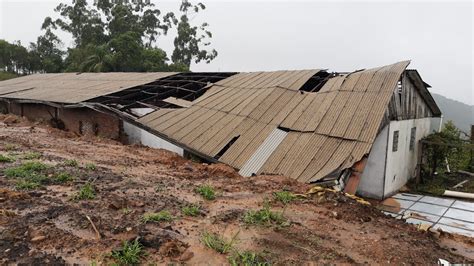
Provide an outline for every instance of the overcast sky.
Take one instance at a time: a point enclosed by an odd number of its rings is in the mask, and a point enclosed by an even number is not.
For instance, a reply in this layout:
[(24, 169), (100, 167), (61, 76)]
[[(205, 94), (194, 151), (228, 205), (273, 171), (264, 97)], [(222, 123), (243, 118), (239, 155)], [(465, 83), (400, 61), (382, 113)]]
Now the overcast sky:
[[(433, 87), (431, 91), (465, 103), (474, 104), (473, 67), (473, 15), (474, 9), (472, 1), (416, 2), (407, 2), (305, 1), (216, 1), (202, 0), (208, 8), (192, 21), (196, 23), (204, 21), (209, 23), (214, 36), (212, 42), (219, 55), (211, 64), (192, 65), (192, 71), (242, 71), (326, 68), (332, 71), (352, 71), (358, 69), (375, 67), (408, 59), (412, 62), (409, 67), (418, 69), (423, 79)], [(0, 38), (10, 41), (19, 40), (24, 44), (34, 41), (41, 32), (40, 27), (44, 17), (57, 15), (52, 11), (60, 1), (24, 1), (0, 0)], [(161, 1), (151, 0), (164, 10), (176, 10), (180, 1)], [(163, 48), (170, 54), (172, 50), (172, 35), (160, 41), (158, 45)], [(71, 42), (70, 36), (61, 35), (67, 47)]]

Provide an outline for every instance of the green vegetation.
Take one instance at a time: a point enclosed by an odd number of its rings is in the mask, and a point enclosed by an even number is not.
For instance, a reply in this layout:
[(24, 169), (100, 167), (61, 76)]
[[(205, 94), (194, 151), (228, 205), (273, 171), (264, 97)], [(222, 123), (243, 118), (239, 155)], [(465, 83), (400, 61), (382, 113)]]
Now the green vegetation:
[(157, 213), (145, 213), (142, 218), (142, 222), (146, 223), (151, 222), (163, 222), (172, 221), (174, 218), (170, 213), (169, 211), (163, 210)]
[(41, 186), (40, 182), (29, 180), (20, 180), (16, 182), (15, 187), (16, 189), (21, 190), (32, 190), (37, 188)]
[(63, 183), (71, 181), (75, 178), (74, 177), (68, 173), (64, 172), (62, 172), (54, 175), (54, 180), (59, 181), (57, 182)]
[(93, 163), (86, 163), (85, 166), (86, 169), (91, 171), (95, 171), (97, 168), (95, 164)]
[(204, 199), (209, 200), (214, 200), (216, 197), (216, 193), (213, 187), (209, 185), (202, 185), (197, 188), (196, 187), (196, 192), (201, 195)]
[(41, 153), (35, 152), (31, 152), (24, 154), (22, 158), (28, 160), (33, 160), (41, 158)]
[(182, 208), (182, 213), (187, 216), (198, 216), (200, 213), (200, 206), (196, 205), (189, 205)]
[(274, 199), (283, 203), (283, 204), (287, 204), (293, 201), (297, 198), (294, 194), (288, 191), (279, 191), (273, 193)]
[(62, 163), (66, 166), (74, 167), (78, 167), (79, 163), (78, 164), (77, 160), (73, 159), (70, 159), (66, 160)]
[(17, 149), (17, 146), (13, 144), (9, 144), (11, 143), (7, 144), (4, 146), (4, 149), (7, 151), (12, 151)]
[[(191, 15), (193, 19), (206, 7), (201, 3), (193, 4), (188, 0), (180, 1), (180, 5), (177, 13), (157, 9), (153, 2), (147, 1), (98, 1), (76, 0), (59, 4), (54, 10), (59, 15), (55, 18), (46, 17), (41, 26), (43, 33), (27, 49), (19, 41), (11, 43), (0, 39), (0, 68), (6, 71), (0, 78), (9, 78), (17, 75), (41, 72), (51, 73), (56, 72), (141, 72), (164, 71), (189, 71), (191, 63), (210, 62), (217, 56), (217, 51), (209, 49), (212, 36), (207, 23), (193, 24), (193, 20), (187, 16)], [(173, 52), (169, 55), (157, 45), (170, 31), (174, 31)], [(66, 47), (59, 36), (65, 33), (73, 37), (72, 47)]]
[(241, 252), (237, 251), (233, 255), (229, 257), (229, 261), (230, 265), (235, 266), (267, 266), (271, 264), (265, 259), (265, 258), (262, 254), (253, 252), (251, 251), (245, 251)]
[(0, 81), (11, 79), (17, 77), (18, 77), (18, 75), (14, 73), (0, 71)]
[(201, 237), (201, 241), (205, 246), (214, 250), (218, 252), (218, 253), (225, 254), (229, 252), (232, 249), (237, 237), (238, 233), (233, 236), (232, 239), (228, 240), (224, 239), (223, 237), (219, 235), (214, 233), (204, 232)]
[(91, 183), (87, 182), (89, 183), (87, 183), (81, 187), (74, 197), (75, 200), (90, 200), (94, 199), (96, 195), (95, 192), (95, 191)]
[(7, 155), (0, 154), (0, 163), (10, 163), (15, 161), (16, 160), (12, 157)]
[(143, 245), (137, 240), (139, 239), (136, 239), (132, 242), (125, 241), (122, 246), (119, 250), (114, 250), (111, 255), (116, 261), (122, 265), (137, 265), (139, 264), (142, 257), (146, 255), (144, 249)]
[(48, 169), (49, 166), (45, 164), (38, 161), (29, 161), (15, 167), (6, 168), (4, 172), (7, 177), (14, 178), (33, 178), (42, 176), (41, 172), (47, 169)]
[(262, 225), (269, 226), (273, 224), (284, 226), (282, 225), (288, 225), (287, 219), (283, 215), (282, 213), (278, 213), (271, 210), (268, 202), (265, 202), (263, 208), (259, 210), (250, 210), (245, 213), (243, 220), (246, 224), (253, 225)]

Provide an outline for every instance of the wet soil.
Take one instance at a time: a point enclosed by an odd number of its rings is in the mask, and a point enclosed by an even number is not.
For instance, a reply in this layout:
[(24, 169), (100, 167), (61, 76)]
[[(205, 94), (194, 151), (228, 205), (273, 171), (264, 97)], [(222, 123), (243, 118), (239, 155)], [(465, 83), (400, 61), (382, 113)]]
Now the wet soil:
[[(273, 193), (284, 189), (296, 193), (304, 193), (312, 187), (281, 176), (240, 177), (231, 167), (223, 165), (207, 165), (186, 160), (171, 152), (139, 146), (127, 146), (107, 139), (79, 137), (38, 124), (32, 124), (19, 118), (17, 122), (9, 124), (0, 123), (0, 154), (15, 156), (16, 161), (0, 163), (0, 264), (56, 265), (67, 264), (109, 264), (114, 262), (111, 252), (120, 248), (123, 242), (138, 239), (147, 255), (142, 257), (141, 264), (165, 264), (173, 262), (187, 264), (226, 265), (231, 254), (221, 254), (205, 246), (200, 239), (204, 231), (217, 233), (229, 239), (235, 237), (234, 250), (249, 250), (262, 254), (268, 262), (278, 265), (301, 264), (435, 264), (439, 258), (455, 263), (466, 263), (474, 260), (468, 251), (474, 248), (472, 239), (421, 231), (413, 226), (385, 215), (374, 207), (363, 205), (339, 193), (328, 192), (309, 195), (285, 205), (273, 199)], [(23, 163), (22, 154), (37, 152), (42, 156), (36, 159), (59, 171), (66, 171), (76, 178), (64, 183), (47, 183), (33, 190), (17, 190), (15, 180), (4, 175), (4, 169)], [(263, 208), (264, 202), (268, 202), (272, 211), (283, 213), (290, 225), (271, 226), (245, 225), (242, 218), (248, 210)], [(173, 217), (172, 221), (143, 223), (143, 213), (169, 211)], [(74, 196), (87, 181), (91, 183), (95, 191), (95, 198), (87, 200), (75, 200)], [(196, 187), (205, 184), (216, 188), (217, 198), (211, 201), (205, 200), (195, 192)], [(189, 204), (201, 205), (200, 214), (194, 217), (185, 216), (180, 210)], [(65, 166), (66, 160), (77, 160), (78, 166)]]

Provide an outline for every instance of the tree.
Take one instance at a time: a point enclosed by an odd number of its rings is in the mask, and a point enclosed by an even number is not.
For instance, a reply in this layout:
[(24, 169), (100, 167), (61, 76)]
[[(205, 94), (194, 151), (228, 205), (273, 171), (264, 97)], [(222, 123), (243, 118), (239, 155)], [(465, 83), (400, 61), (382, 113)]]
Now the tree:
[(200, 10), (204, 10), (205, 6), (201, 3), (193, 5), (187, 0), (183, 0), (179, 10), (184, 14), (182, 14), (178, 23), (177, 24), (177, 36), (174, 40), (174, 44), (175, 48), (172, 55), (172, 59), (175, 64), (181, 64), (189, 68), (193, 59), (196, 64), (204, 60), (207, 64), (217, 56), (217, 51), (215, 50), (208, 51), (200, 48), (203, 46), (206, 47), (210, 45), (210, 42), (206, 41), (208, 38), (212, 38), (212, 33), (207, 30), (208, 24), (204, 23), (199, 27), (190, 25), (188, 15), (193, 14), (197, 14)]
[[(209, 52), (200, 48), (209, 46), (208, 38), (212, 37), (205, 23), (199, 27), (191, 25), (188, 18), (189, 11), (194, 10), (194, 14), (205, 8), (203, 4), (192, 5), (188, 0), (183, 0), (179, 11), (183, 13), (179, 21), (172, 12), (163, 13), (151, 3), (146, 1), (121, 1), (97, 0), (91, 6), (87, 0), (76, 0), (70, 5), (62, 3), (56, 7), (55, 11), (61, 16), (55, 20), (50, 17), (44, 19), (43, 27), (46, 31), (45, 36), (50, 36), (52, 30), (60, 29), (71, 34), (75, 45), (68, 49), (65, 61), (66, 71), (167, 71), (171, 70), (188, 71), (192, 60), (196, 63), (203, 61), (209, 62), (217, 56), (217, 52), (213, 50)], [(175, 25), (177, 29), (177, 35), (171, 63), (165, 51), (156, 46), (159, 36), (167, 34)]]

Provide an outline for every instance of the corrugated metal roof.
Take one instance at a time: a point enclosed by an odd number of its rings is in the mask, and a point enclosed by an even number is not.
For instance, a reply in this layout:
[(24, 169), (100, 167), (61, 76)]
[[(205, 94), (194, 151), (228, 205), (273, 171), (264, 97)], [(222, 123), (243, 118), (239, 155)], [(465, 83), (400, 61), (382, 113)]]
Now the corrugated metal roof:
[[(233, 138), (240, 136), (224, 153), (219, 160), (241, 170), (242, 174), (261, 173), (282, 174), (306, 182), (318, 180), (338, 169), (350, 167), (370, 150), (397, 82), (409, 62), (405, 61), (396, 64), (331, 77), (318, 92), (306, 92), (298, 90), (320, 70), (240, 73), (218, 82), (211, 87), (188, 108), (171, 111), (157, 111), (137, 120), (174, 140), (211, 157), (215, 157)], [(274, 139), (276, 127), (286, 128), (289, 132), (278, 136), (283, 139)]]
[(280, 144), (286, 136), (287, 132), (277, 128), (275, 128), (260, 146), (250, 158), (242, 167), (239, 172), (242, 176), (250, 176), (253, 174), (257, 173), (259, 169), (260, 169), (270, 156)]
[(4, 98), (19, 99), (23, 99), (39, 101), (63, 103), (77, 103), (123, 90), (155, 81), (155, 80), (176, 74), (177, 73), (171, 72), (137, 73), (116, 73), (68, 73), (38, 74), (21, 77), (0, 82), (0, 97)]

